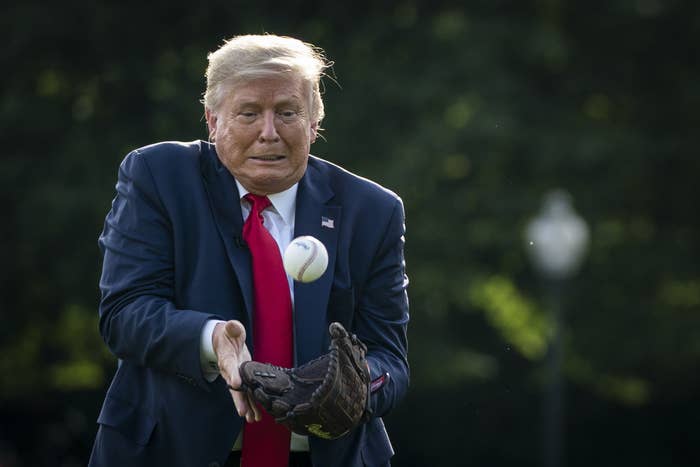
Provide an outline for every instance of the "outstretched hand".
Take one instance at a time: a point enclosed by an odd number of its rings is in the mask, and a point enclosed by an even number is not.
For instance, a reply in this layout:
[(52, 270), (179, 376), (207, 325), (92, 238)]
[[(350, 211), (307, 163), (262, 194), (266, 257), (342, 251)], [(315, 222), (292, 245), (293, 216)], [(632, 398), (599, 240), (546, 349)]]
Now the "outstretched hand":
[(241, 417), (245, 417), (247, 422), (259, 421), (261, 417), (260, 410), (246, 392), (239, 391), (242, 382), (239, 371), (240, 364), (251, 359), (250, 353), (245, 343), (246, 337), (246, 332), (242, 323), (236, 320), (231, 320), (224, 323), (218, 323), (215, 327), (212, 338), (212, 342), (218, 365), (221, 374), (228, 386), (237, 411)]

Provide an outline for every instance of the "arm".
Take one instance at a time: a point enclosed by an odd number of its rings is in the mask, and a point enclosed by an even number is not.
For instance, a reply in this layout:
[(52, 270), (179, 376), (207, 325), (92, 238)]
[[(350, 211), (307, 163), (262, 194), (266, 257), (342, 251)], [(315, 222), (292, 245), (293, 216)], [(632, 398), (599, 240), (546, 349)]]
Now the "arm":
[(99, 243), (103, 256), (103, 265), (100, 287), (102, 294), (100, 305), (100, 332), (110, 350), (121, 359), (176, 375), (205, 389), (200, 360), (200, 333), (207, 319), (222, 319), (216, 315), (199, 311), (178, 309), (174, 303), (174, 251), (173, 230), (168, 214), (159, 194), (147, 161), (140, 152), (134, 151), (127, 156), (120, 166), (117, 187), (117, 194), (107, 218)]
[(356, 316), (355, 331), (358, 336), (368, 347), (367, 359), (369, 363), (372, 381), (387, 373), (389, 377), (379, 389), (372, 394), (370, 403), (375, 416), (382, 416), (394, 407), (404, 395), (409, 383), (409, 367), (407, 357), (407, 338), (406, 333), (409, 317), (407, 291), (408, 280), (405, 271), (405, 264), (403, 252), (405, 227), (403, 206), (401, 201), (397, 199), (380, 244), (372, 261), (367, 281), (362, 287), (359, 299), (359, 306)]

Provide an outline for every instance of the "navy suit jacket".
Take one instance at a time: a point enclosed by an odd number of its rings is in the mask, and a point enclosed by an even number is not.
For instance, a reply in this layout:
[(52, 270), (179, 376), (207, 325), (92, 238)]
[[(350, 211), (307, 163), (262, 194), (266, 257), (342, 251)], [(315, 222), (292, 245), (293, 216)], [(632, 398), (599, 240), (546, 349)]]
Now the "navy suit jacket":
[[(213, 145), (200, 141), (188, 143), (171, 142), (155, 144), (130, 152), (120, 166), (116, 194), (99, 240), (104, 262), (101, 279), (100, 331), (108, 347), (120, 360), (98, 419), (99, 426), (90, 462), (90, 466), (214, 466), (223, 464), (245, 421), (235, 413), (233, 401), (221, 376), (211, 383), (204, 380), (200, 363), (200, 333), (208, 319), (239, 320), (247, 327), (247, 345), (252, 350), (252, 282), (250, 253), (241, 238), (243, 222), (235, 179), (219, 160)], [(324, 242), (329, 254), (329, 268), (319, 280), (308, 284), (294, 283), (295, 364), (300, 365), (326, 352), (329, 344), (328, 323), (338, 320), (367, 344), (372, 378), (388, 373), (388, 382), (371, 396), (372, 419), (338, 440), (309, 439), (314, 466), (388, 465), (393, 451), (380, 417), (393, 408), (406, 392), (409, 377), (406, 330), (409, 317), (403, 252), (404, 214), (401, 198), (376, 184), (354, 175), (326, 161), (310, 156), (308, 167), (298, 186), (294, 236), (311, 235)]]

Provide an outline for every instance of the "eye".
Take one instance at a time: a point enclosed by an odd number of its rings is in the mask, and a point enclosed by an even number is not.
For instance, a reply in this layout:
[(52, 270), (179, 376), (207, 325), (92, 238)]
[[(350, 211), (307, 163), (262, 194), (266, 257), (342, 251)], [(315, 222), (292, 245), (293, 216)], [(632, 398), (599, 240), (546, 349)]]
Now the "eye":
[(236, 116), (237, 119), (240, 120), (247, 122), (251, 122), (256, 119), (257, 114), (256, 112), (249, 110), (245, 110), (237, 113)]
[(292, 109), (286, 109), (279, 111), (278, 114), (281, 118), (283, 121), (287, 122), (295, 120), (298, 116), (298, 112)]

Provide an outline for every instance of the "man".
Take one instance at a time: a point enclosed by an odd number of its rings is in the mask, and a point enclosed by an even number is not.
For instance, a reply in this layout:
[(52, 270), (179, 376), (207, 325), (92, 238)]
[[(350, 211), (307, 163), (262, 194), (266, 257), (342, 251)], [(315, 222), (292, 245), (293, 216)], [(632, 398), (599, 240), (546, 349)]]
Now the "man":
[[(325, 112), (318, 85), (327, 65), (319, 49), (292, 38), (268, 35), (235, 37), (209, 56), (204, 104), (210, 142), (159, 143), (130, 152), (120, 166), (116, 195), (99, 241), (104, 260), (101, 280), (100, 331), (107, 345), (120, 361), (98, 419), (99, 427), (90, 462), (91, 466), (198, 466), (239, 465), (260, 467), (292, 464), (323, 466), (388, 465), (393, 451), (380, 417), (396, 406), (408, 387), (407, 340), (408, 305), (403, 251), (404, 217), (402, 202), (394, 193), (309, 154)], [(328, 323), (338, 321), (367, 345), (367, 360), (373, 382), (370, 401), (371, 419), (337, 440), (292, 435), (257, 406), (240, 388), (239, 364), (252, 358), (288, 367), (301, 365), (325, 353), (329, 345)], [(295, 236), (312, 235), (324, 243), (329, 253), (329, 268), (318, 280), (305, 284), (293, 282), (282, 272), (280, 254)]]

